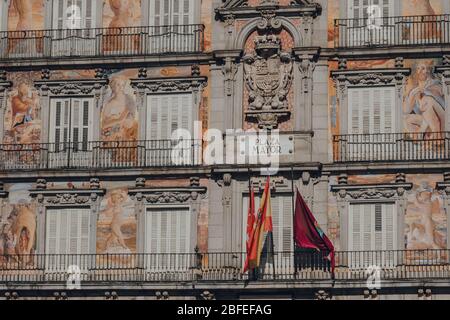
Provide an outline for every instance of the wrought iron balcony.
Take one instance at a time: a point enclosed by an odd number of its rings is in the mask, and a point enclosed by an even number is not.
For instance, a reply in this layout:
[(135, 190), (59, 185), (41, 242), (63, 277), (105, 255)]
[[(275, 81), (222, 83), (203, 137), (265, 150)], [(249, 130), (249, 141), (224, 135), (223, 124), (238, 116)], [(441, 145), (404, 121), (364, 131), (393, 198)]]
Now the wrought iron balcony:
[(109, 141), (75, 142), (33, 144), (8, 144), (0, 145), (0, 169), (5, 171), (14, 170), (70, 169), (110, 169), (160, 167), (185, 167), (202, 165), (202, 140), (149, 140), (147, 141)]
[[(242, 272), (246, 254), (240, 253), (194, 253), (192, 254), (105, 254), (57, 255), (47, 254), (0, 256), (0, 283), (8, 283), (27, 284), (66, 283), (70, 274), (79, 276), (81, 283), (130, 282), (138, 283), (165, 282), (216, 281), (234, 282), (256, 280), (248, 274)], [(391, 251), (336, 252), (336, 267), (334, 277), (336, 281), (366, 281), (368, 268), (376, 268), (381, 280), (450, 279), (450, 250), (443, 250)], [(315, 280), (320, 281), (332, 279), (329, 261), (323, 259), (323, 255), (313, 252), (276, 252), (264, 269), (259, 271), (258, 281), (290, 281)]]
[(386, 17), (371, 19), (366, 18), (352, 19), (336, 19), (334, 28), (335, 30), (335, 48), (353, 48), (376, 47), (406, 46), (429, 45), (439, 45), (450, 44), (450, 15), (445, 14), (443, 15), (409, 16)]
[(340, 163), (359, 162), (380, 162), (403, 161), (413, 162), (416, 161), (431, 161), (450, 160), (450, 132), (440, 132), (423, 134), (415, 133), (396, 133), (374, 134), (361, 134), (337, 135), (333, 137), (333, 144), (334, 162)]
[(204, 51), (204, 25), (174, 25), (154, 27), (155, 26), (114, 28), (66, 29), (40, 30), (12, 31), (0, 32), (0, 60), (16, 59), (21, 58), (29, 59), (42, 58), (85, 57), (143, 56), (176, 53), (198, 53)]

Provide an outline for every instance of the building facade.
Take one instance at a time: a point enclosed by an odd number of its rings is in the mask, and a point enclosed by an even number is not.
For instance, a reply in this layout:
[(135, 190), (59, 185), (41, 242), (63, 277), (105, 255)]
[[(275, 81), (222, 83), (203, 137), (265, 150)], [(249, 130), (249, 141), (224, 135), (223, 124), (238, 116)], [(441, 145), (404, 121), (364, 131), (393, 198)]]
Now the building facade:
[[(245, 299), (249, 298), (330, 299), (444, 299), (450, 297), (450, 244), (448, 240), (450, 199), (450, 45), (450, 2), (441, 0), (169, 0), (0, 0), (0, 299), (77, 299), (87, 297), (101, 299)], [(258, 281), (241, 272), (245, 258), (246, 228), (249, 185), (260, 195), (266, 180), (261, 164), (251, 160), (242, 148), (259, 157), (268, 152), (278, 159), (271, 180), (275, 256)], [(336, 249), (336, 270), (333, 278), (329, 266), (313, 252), (300, 251), (293, 244), (293, 189), (298, 188)], [(269, 136), (252, 139), (256, 132), (269, 132)], [(205, 156), (214, 144), (213, 161)]]

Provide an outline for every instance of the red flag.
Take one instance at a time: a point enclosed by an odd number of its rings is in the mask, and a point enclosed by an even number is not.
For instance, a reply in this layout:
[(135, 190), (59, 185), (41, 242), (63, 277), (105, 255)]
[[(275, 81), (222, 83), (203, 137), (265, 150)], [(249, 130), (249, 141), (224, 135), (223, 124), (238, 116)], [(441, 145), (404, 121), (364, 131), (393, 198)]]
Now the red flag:
[(332, 243), (319, 226), (314, 216), (308, 207), (297, 188), (297, 192), (294, 221), (294, 237), (296, 245), (301, 248), (317, 250), (321, 252), (327, 252), (328, 254), (326, 258), (331, 261), (331, 270), (334, 275), (335, 261), (335, 250)]
[(262, 252), (266, 251), (268, 260), (273, 256), (272, 247), (273, 247), (272, 238), (273, 227), (272, 218), (270, 186), (270, 177), (268, 177), (265, 187), (257, 217), (250, 240), (247, 256), (244, 267), (244, 273), (249, 269), (260, 267), (261, 257)]

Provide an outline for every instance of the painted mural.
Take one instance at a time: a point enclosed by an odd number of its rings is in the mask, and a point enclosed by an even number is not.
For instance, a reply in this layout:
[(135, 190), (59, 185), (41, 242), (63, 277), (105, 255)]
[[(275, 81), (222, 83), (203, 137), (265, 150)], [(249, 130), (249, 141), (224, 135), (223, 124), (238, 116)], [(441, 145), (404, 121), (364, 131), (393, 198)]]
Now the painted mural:
[(9, 196), (7, 204), (3, 208), (0, 224), (0, 265), (3, 263), (20, 263), (26, 265), (31, 262), (28, 257), (23, 255), (29, 255), (34, 253), (35, 249), (36, 228), (37, 224), (36, 219), (36, 209), (30, 198), (28, 190), (32, 188), (31, 184), (16, 184), (9, 187)]
[(128, 190), (126, 187), (109, 190), (101, 202), (100, 212), (97, 227), (97, 253), (125, 254), (136, 253), (136, 219), (134, 211), (134, 203), (128, 195)]
[(9, 75), (13, 83), (13, 87), (8, 96), (7, 107), (4, 120), (4, 129), (5, 127), (3, 142), (9, 144), (32, 144), (41, 142), (41, 133), (40, 102), (39, 94), (33, 85), (33, 73), (15, 73)]
[(442, 197), (435, 189), (437, 181), (442, 181), (442, 175), (408, 175), (406, 180), (413, 183), (413, 190), (408, 196), (408, 201), (405, 218), (405, 235), (406, 249), (411, 250), (434, 249), (445, 249), (447, 245), (447, 220)]
[(8, 30), (11, 31), (34, 30), (40, 30), (44, 28), (44, 0), (11, 0), (10, 2), (8, 14)]
[(425, 138), (438, 138), (439, 132), (444, 131), (445, 117), (445, 99), (441, 82), (432, 72), (434, 66), (440, 63), (436, 60), (418, 60), (416, 61), (408, 61), (406, 66), (412, 68), (412, 73), (408, 80), (406, 88), (403, 106), (404, 120), (404, 128), (406, 132), (414, 134), (416, 133), (420, 134)]

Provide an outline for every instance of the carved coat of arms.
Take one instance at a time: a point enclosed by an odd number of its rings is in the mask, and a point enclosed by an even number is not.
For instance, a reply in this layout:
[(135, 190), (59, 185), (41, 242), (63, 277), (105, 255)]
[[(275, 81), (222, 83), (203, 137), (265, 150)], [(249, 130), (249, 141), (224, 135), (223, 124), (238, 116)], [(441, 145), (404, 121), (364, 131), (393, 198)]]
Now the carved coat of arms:
[(261, 36), (257, 36), (255, 42), (255, 54), (246, 55), (243, 59), (246, 86), (249, 92), (249, 109), (247, 113), (247, 117), (252, 118), (256, 118), (261, 128), (277, 128), (279, 117), (289, 115), (287, 98), (292, 82), (293, 61), (290, 54), (281, 51), (281, 40), (275, 35), (265, 35)]

